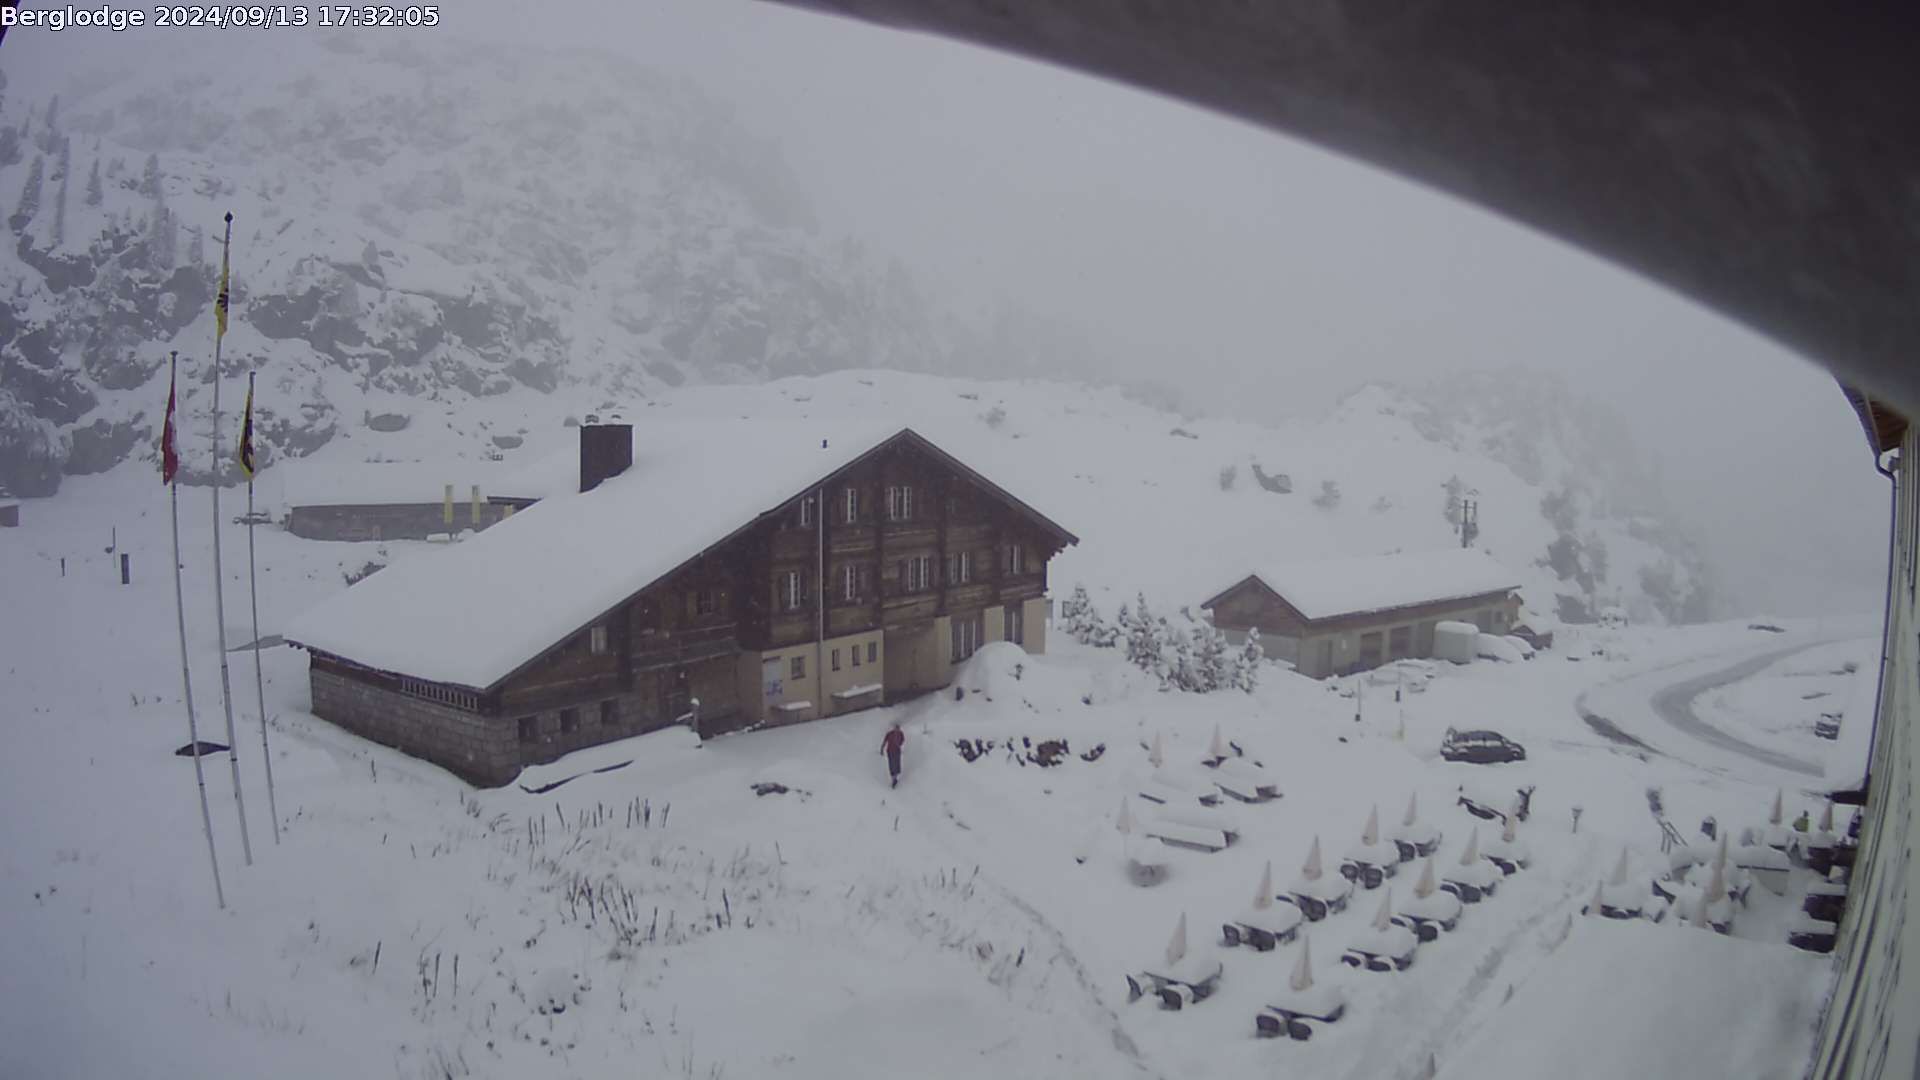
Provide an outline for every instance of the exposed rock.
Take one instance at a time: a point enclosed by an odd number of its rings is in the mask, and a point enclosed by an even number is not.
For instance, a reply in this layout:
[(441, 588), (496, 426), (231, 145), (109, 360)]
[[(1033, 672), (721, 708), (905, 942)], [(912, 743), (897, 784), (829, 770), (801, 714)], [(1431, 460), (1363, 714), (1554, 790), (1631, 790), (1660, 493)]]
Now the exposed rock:
[(70, 430), (71, 448), (64, 469), (68, 475), (83, 475), (104, 472), (132, 454), (135, 448), (151, 436), (152, 432), (143, 422), (127, 421), (110, 422), (104, 419), (96, 419), (90, 424), (76, 426)]
[(368, 417), (364, 425), (373, 431), (385, 433), (397, 432), (406, 429), (410, 423), (410, 417), (404, 414), (390, 413), (383, 413)]

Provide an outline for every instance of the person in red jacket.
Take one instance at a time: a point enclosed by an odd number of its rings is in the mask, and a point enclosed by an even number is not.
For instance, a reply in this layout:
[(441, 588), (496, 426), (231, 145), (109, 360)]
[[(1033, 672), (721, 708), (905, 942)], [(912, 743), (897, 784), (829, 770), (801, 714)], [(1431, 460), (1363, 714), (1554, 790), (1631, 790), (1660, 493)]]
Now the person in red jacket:
[(887, 758), (889, 770), (893, 787), (897, 787), (901, 770), (901, 759), (904, 743), (904, 733), (899, 723), (895, 722), (883, 738), (882, 749)]

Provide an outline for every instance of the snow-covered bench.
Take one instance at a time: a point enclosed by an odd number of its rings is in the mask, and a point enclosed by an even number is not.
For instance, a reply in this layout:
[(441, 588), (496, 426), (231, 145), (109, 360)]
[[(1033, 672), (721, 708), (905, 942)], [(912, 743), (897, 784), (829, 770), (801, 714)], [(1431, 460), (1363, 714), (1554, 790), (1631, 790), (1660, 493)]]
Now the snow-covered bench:
[(1316, 835), (1300, 875), (1292, 882), (1284, 899), (1298, 907), (1307, 920), (1316, 922), (1334, 913), (1344, 911), (1354, 889), (1353, 883), (1342, 876), (1324, 874), (1322, 867), (1320, 845)]
[(1393, 916), (1390, 895), (1384, 897), (1374, 920), (1365, 931), (1356, 937), (1342, 957), (1342, 962), (1350, 966), (1376, 972), (1404, 971), (1412, 965), (1419, 939), (1414, 930)]
[(1162, 961), (1135, 974), (1127, 975), (1130, 1003), (1151, 992), (1158, 998), (1163, 1009), (1177, 1010), (1210, 997), (1216, 989), (1224, 968), (1217, 958), (1188, 955), (1186, 939), (1186, 919), (1182, 913)]
[(1141, 827), (1145, 835), (1159, 840), (1164, 844), (1209, 852), (1216, 852), (1224, 849), (1231, 844), (1234, 837), (1223, 830), (1188, 824), (1161, 818), (1144, 821)]
[(1820, 880), (1810, 884), (1803, 902), (1802, 909), (1806, 914), (1816, 919), (1836, 923), (1844, 910), (1848, 886), (1843, 882)]
[(1230, 757), (1213, 766), (1213, 783), (1229, 796), (1242, 802), (1253, 803), (1270, 801), (1280, 796), (1277, 780), (1262, 767), (1242, 757)]
[(1493, 894), (1502, 875), (1500, 871), (1481, 856), (1477, 836), (1475, 832), (1458, 863), (1444, 871), (1441, 888), (1453, 894), (1466, 903), (1474, 903)]
[(1312, 978), (1310, 942), (1303, 941), (1297, 963), (1287, 986), (1277, 993), (1269, 995), (1263, 1008), (1256, 1016), (1256, 1033), (1262, 1037), (1276, 1037), (1284, 1035), (1302, 1042), (1312, 1037), (1312, 1026), (1307, 1022), (1334, 1023), (1343, 1017), (1347, 1002), (1345, 994), (1338, 986), (1319, 984)]
[(1246, 944), (1259, 951), (1270, 951), (1278, 945), (1293, 941), (1304, 918), (1303, 913), (1293, 904), (1277, 904), (1272, 884), (1271, 864), (1267, 863), (1250, 907), (1237, 917), (1222, 924), (1223, 942), (1230, 947)]
[(1379, 830), (1377, 808), (1371, 811), (1359, 843), (1347, 851), (1340, 867), (1341, 874), (1348, 879), (1361, 884), (1369, 890), (1377, 888), (1388, 878), (1396, 875), (1401, 858), (1401, 850), (1398, 845), (1381, 839)]
[(1424, 865), (1422, 875), (1411, 896), (1401, 905), (1399, 917), (1424, 942), (1435, 940), (1442, 930), (1449, 932), (1454, 930), (1463, 911), (1463, 903), (1459, 897), (1438, 888), (1435, 873), (1434, 860), (1430, 856)]
[(1177, 806), (1197, 803), (1209, 806), (1218, 804), (1221, 796), (1218, 787), (1209, 781), (1203, 782), (1166, 769), (1158, 769), (1139, 785), (1139, 795), (1151, 802)]

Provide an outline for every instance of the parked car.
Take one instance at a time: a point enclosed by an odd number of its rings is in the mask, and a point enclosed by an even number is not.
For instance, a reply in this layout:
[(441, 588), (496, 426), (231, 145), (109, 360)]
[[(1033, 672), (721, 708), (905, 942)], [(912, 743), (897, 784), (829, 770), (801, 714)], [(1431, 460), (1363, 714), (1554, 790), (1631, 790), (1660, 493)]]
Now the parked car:
[(1814, 726), (1814, 732), (1816, 736), (1824, 739), (1837, 740), (1840, 729), (1841, 714), (1836, 712), (1827, 712), (1821, 714)]
[(1504, 763), (1527, 760), (1525, 749), (1518, 743), (1493, 731), (1458, 731), (1449, 727), (1443, 737), (1440, 752), (1444, 760), (1480, 764)]

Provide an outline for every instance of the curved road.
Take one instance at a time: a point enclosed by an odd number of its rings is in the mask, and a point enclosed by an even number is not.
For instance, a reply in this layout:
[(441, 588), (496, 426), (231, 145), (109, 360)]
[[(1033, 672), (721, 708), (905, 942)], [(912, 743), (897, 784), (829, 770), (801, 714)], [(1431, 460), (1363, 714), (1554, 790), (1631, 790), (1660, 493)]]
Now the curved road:
[(1650, 702), (1655, 711), (1673, 727), (1696, 739), (1774, 767), (1815, 777), (1824, 776), (1824, 765), (1748, 743), (1702, 720), (1693, 712), (1693, 702), (1705, 692), (1749, 677), (1790, 655), (1832, 642), (1820, 641), (1778, 650), (1708, 673), (1668, 685), (1651, 695)]

